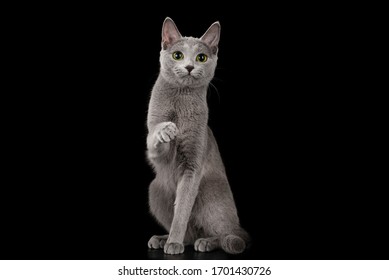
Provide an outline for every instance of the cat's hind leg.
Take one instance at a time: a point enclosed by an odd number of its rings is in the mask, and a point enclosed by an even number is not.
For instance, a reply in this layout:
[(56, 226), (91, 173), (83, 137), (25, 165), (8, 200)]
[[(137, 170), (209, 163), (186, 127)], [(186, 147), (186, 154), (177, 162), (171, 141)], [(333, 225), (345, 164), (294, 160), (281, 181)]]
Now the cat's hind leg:
[(245, 250), (246, 246), (246, 242), (240, 237), (234, 234), (226, 234), (228, 235), (223, 235), (220, 239), (220, 247), (226, 252), (230, 254), (239, 254), (243, 252)]
[(229, 235), (216, 236), (218, 237), (201, 238), (197, 239), (194, 245), (194, 250), (201, 252), (209, 252), (221, 248), (226, 252), (230, 254), (238, 254), (243, 252), (246, 248), (246, 244), (244, 240), (238, 236), (233, 234), (227, 234)]
[(202, 252), (207, 252), (219, 248), (230, 254), (237, 254), (242, 253), (245, 249), (249, 240), (248, 234), (241, 228), (233, 198), (228, 182), (226, 178), (215, 177), (213, 178), (208, 177), (203, 178), (200, 187), (200, 191), (193, 209), (193, 213), (194, 224), (203, 231), (197, 233), (196, 237), (211, 237), (203, 239), (201, 238), (195, 242), (195, 250)]
[(168, 238), (168, 235), (153, 235), (148, 242), (148, 247), (152, 249), (159, 249), (164, 248), (165, 243)]
[(209, 252), (214, 250), (218, 248), (220, 248), (220, 238), (218, 237), (209, 237), (207, 238), (200, 238), (195, 241), (194, 245), (194, 249), (195, 251), (204, 252)]

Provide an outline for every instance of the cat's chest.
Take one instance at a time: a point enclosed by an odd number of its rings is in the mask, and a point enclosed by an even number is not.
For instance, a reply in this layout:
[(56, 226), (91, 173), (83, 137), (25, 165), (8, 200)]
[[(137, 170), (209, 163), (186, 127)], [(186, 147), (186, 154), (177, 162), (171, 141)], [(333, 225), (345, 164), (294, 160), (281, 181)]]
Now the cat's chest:
[(193, 125), (197, 123), (203, 123), (207, 118), (208, 114), (208, 110), (207, 105), (200, 101), (193, 98), (180, 98), (175, 100), (171, 103), (170, 110), (168, 110), (168, 116), (169, 120), (175, 123), (179, 126), (183, 126), (187, 124)]

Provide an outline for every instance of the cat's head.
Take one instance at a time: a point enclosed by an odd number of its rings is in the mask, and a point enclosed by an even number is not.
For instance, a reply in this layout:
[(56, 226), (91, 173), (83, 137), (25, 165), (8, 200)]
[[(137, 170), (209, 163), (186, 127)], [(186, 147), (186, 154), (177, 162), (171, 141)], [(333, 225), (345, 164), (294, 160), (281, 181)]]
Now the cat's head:
[(169, 83), (178, 86), (182, 86), (197, 87), (207, 85), (213, 78), (217, 62), (218, 44), (220, 36), (220, 26), (219, 22), (213, 23), (201, 38), (186, 37), (182, 37), (175, 24), (172, 19), (166, 18), (163, 24), (162, 33), (162, 49), (160, 53), (161, 73), (164, 79)]

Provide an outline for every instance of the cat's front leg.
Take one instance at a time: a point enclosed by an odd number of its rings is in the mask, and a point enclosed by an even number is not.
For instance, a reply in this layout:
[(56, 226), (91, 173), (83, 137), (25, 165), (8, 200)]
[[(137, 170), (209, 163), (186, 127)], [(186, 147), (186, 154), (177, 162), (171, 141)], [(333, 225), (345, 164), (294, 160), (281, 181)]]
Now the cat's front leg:
[(164, 252), (167, 254), (180, 254), (184, 252), (184, 247), (183, 242), (186, 232), (188, 223), (192, 210), (198, 191), (200, 181), (200, 177), (198, 172), (186, 172), (178, 183), (175, 204), (173, 221), (171, 227), (168, 239), (164, 247)]
[(163, 122), (156, 125), (149, 133), (147, 137), (147, 141), (148, 155), (150, 159), (153, 159), (159, 157), (164, 154), (169, 150), (169, 143), (174, 140), (178, 132), (177, 126), (172, 122)]

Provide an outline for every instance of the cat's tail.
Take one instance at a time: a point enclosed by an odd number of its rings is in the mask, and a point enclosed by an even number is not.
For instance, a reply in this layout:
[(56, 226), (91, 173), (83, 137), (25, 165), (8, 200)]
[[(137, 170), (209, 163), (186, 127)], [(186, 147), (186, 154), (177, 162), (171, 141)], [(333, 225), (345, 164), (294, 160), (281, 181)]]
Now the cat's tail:
[(220, 240), (220, 244), (222, 249), (226, 252), (230, 254), (239, 254), (243, 252), (248, 246), (249, 238), (248, 234), (245, 231), (243, 234), (239, 234), (243, 237), (239, 237), (238, 235), (232, 234), (223, 235)]

